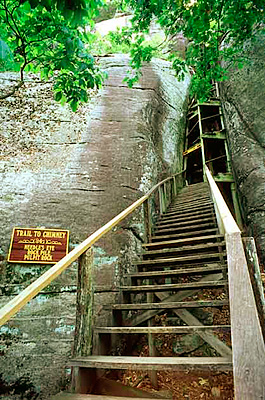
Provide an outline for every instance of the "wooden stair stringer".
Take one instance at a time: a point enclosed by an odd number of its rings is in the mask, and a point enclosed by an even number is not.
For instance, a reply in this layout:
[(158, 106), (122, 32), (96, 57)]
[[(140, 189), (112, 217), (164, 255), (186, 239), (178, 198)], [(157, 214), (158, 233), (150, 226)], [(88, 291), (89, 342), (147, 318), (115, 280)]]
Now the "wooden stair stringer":
[[(199, 331), (198, 330), (198, 335), (206, 342), (218, 352), (221, 356), (226, 357), (231, 357), (232, 359), (232, 351), (230, 347), (228, 346), (213, 334), (209, 332)], [(191, 312), (190, 312), (186, 309), (174, 309), (173, 312), (179, 317), (188, 325), (204, 326)], [(160, 292), (161, 293), (156, 293), (156, 295), (161, 301), (165, 301), (167, 297), (165, 294)]]

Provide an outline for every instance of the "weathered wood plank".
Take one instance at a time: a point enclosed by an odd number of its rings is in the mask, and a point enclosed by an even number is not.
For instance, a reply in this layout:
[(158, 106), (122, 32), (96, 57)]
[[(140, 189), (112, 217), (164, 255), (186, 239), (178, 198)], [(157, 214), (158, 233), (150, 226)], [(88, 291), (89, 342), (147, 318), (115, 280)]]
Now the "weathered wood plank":
[(196, 326), (167, 326), (133, 327), (94, 327), (95, 332), (102, 334), (111, 334), (115, 333), (128, 334), (150, 334), (148, 333), (154, 334), (158, 333), (159, 334), (178, 334), (195, 332), (196, 333), (199, 331), (203, 331), (230, 330), (231, 326), (229, 325), (213, 325), (211, 326), (200, 325)]
[(156, 370), (162, 371), (171, 369), (174, 370), (190, 369), (191, 368), (221, 370), (230, 370), (232, 366), (231, 359), (230, 357), (144, 357), (122, 356), (91, 356), (89, 357), (82, 357), (69, 360), (69, 366), (73, 366), (89, 368), (110, 369), (115, 369)]
[(172, 230), (179, 227), (183, 228), (184, 227), (194, 224), (194, 225), (200, 223), (200, 224), (204, 223), (208, 221), (213, 221), (213, 217), (211, 216), (209, 216), (211, 217), (188, 220), (180, 222), (174, 222), (170, 221), (170, 223), (160, 223), (156, 225), (156, 230), (159, 229), (172, 228)]
[(229, 304), (228, 300), (220, 300), (206, 301), (200, 300), (202, 301), (193, 301), (171, 302), (147, 303), (125, 304), (112, 304), (114, 305), (109, 304), (104, 306), (103, 309), (122, 310), (161, 310), (179, 308), (184, 308), (217, 307), (221, 307)]
[(156, 250), (148, 250), (141, 255), (146, 256), (153, 255), (168, 254), (187, 251), (194, 251), (212, 248), (217, 247), (225, 246), (225, 241), (221, 241), (223, 242), (214, 242), (202, 244), (197, 244), (185, 246), (181, 246), (174, 248), (167, 248)]
[(213, 220), (212, 222), (195, 224), (191, 225), (187, 225), (184, 227), (179, 227), (163, 228), (156, 228), (154, 231), (156, 236), (157, 235), (158, 235), (169, 232), (170, 233), (177, 232), (194, 230), (202, 228), (209, 228), (216, 225), (216, 224)]
[[(146, 260), (138, 261), (134, 262), (134, 265), (138, 265), (138, 266), (142, 265), (146, 266), (150, 265), (169, 264), (175, 263), (179, 262), (179, 263), (188, 261), (198, 261), (199, 264), (200, 260), (201, 260), (217, 258), (219, 259), (220, 253), (214, 253), (212, 254), (201, 254), (188, 256), (176, 257), (168, 258), (164, 258), (152, 260)], [(224, 251), (223, 253), (224, 257), (226, 254)]]
[(208, 233), (216, 233), (218, 232), (218, 228), (216, 227), (217, 228), (206, 229), (197, 231), (178, 233), (173, 233), (170, 235), (153, 235), (151, 239), (153, 240), (157, 240), (161, 241), (163, 239), (171, 239), (174, 237), (183, 237), (181, 238), (187, 237), (191, 238), (192, 236), (196, 237), (195, 236), (205, 235)]
[(209, 235), (205, 236), (201, 236), (188, 238), (182, 239), (165, 241), (161, 242), (144, 243), (142, 246), (145, 247), (153, 247), (170, 245), (187, 243), (189, 242), (193, 243), (194, 242), (207, 240), (216, 240), (219, 238), (224, 238), (224, 235)]
[(181, 289), (183, 290), (195, 288), (201, 288), (218, 287), (227, 286), (228, 282), (223, 280), (217, 282), (213, 281), (197, 282), (190, 282), (178, 284), (173, 284), (153, 285), (131, 286), (124, 286), (120, 287), (121, 290), (125, 292), (148, 292), (159, 291), (176, 290)]
[(92, 349), (92, 324), (93, 302), (94, 295), (93, 292), (92, 275), (93, 277), (93, 249), (90, 248), (83, 254), (79, 257), (78, 270), (77, 298), (76, 321), (74, 340), (74, 348), (73, 352), (74, 356), (87, 356), (91, 355)]

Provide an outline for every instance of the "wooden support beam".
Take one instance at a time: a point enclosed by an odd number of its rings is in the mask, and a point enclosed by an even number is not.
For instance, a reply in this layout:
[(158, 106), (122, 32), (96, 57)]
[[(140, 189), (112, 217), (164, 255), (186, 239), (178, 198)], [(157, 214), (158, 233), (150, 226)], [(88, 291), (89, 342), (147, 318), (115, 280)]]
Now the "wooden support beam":
[[(206, 342), (216, 350), (221, 356), (231, 358), (232, 356), (232, 350), (215, 335), (213, 333), (209, 332), (201, 331), (197, 331), (198, 335)], [(174, 313), (180, 317), (187, 325), (192, 325), (203, 326), (203, 324), (194, 316), (187, 310), (185, 309), (174, 309)], [(156, 293), (156, 295), (161, 301), (165, 301), (167, 297), (167, 295), (163, 293)]]
[[(195, 289), (193, 290), (181, 290), (179, 291), (175, 294), (167, 296), (167, 298), (162, 301), (166, 303), (171, 302), (175, 302), (173, 301), (179, 302), (183, 300), (188, 297), (192, 296), (199, 292), (199, 289)], [(135, 316), (125, 323), (129, 326), (137, 326), (156, 315), (158, 312), (157, 310), (148, 311), (150, 310)], [(216, 273), (214, 274), (208, 275), (208, 277), (204, 277), (199, 280), (199, 282), (201, 282), (209, 280), (209, 279), (218, 281), (222, 278), (222, 274), (220, 273)], [(163, 312), (162, 308), (159, 312)]]

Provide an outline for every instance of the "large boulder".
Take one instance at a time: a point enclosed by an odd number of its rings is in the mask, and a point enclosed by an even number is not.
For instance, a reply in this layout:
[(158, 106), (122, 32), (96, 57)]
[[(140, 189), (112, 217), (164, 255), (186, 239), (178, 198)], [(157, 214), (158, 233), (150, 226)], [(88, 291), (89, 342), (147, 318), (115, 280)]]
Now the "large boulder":
[(248, 235), (255, 237), (261, 261), (265, 263), (265, 147), (265, 99), (264, 95), (265, 91), (265, 59), (264, 55), (265, 47), (265, 40), (264, 35), (259, 35), (253, 44), (245, 43), (244, 54), (248, 61), (244, 68), (231, 70), (229, 79), (221, 84), (221, 98), (228, 138), (240, 201)]
[[(189, 76), (182, 82), (177, 81), (169, 63), (157, 60), (143, 68), (141, 80), (130, 90), (123, 81), (128, 69), (128, 57), (116, 55), (102, 59), (102, 64), (109, 76), (102, 90), (94, 94), (89, 104), (83, 105), (74, 115), (67, 106), (62, 107), (53, 100), (50, 82), (41, 82), (38, 77), (28, 75), (26, 86), (13, 96), (0, 103), (0, 117), (2, 121), (0, 131), (3, 147), (0, 170), (3, 193), (1, 202), (0, 259), (2, 290), (1, 305), (5, 303), (49, 267), (35, 264), (11, 264), (6, 261), (12, 230), (14, 226), (70, 229), (70, 248), (72, 248), (136, 200), (154, 184), (166, 175), (182, 169), (182, 157)], [(58, 392), (67, 382), (70, 371), (64, 367), (71, 352), (75, 326), (76, 268), (75, 263), (51, 285), (20, 311), (2, 330), (2, 352), (0, 374), (5, 392), (11, 398), (12, 388), (18, 387), (18, 393), (28, 393), (29, 399), (39, 394), (38, 400), (48, 398), (51, 393)], [(121, 268), (127, 268), (139, 245), (142, 233), (141, 220), (139, 211), (96, 245), (94, 251), (95, 284), (109, 288), (109, 292), (96, 294), (95, 301), (99, 311), (102, 304), (113, 300), (115, 286), (119, 284)], [(18, 77), (13, 74), (1, 74), (1, 84), (8, 84)], [(106, 323), (107, 319), (101, 315), (98, 323)]]

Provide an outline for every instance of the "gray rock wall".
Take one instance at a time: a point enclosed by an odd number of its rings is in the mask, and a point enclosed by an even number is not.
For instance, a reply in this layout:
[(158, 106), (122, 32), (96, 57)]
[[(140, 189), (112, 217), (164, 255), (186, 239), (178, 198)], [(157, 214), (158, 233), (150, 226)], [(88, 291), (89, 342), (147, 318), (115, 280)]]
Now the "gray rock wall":
[(248, 234), (255, 237), (260, 257), (261, 262), (265, 264), (265, 117), (265, 56), (265, 38), (261, 34), (253, 45), (246, 44), (244, 50), (245, 56), (249, 58), (249, 62), (243, 69), (230, 71), (230, 79), (221, 84), (221, 96), (224, 115), (228, 136), (234, 171), (236, 177), (239, 196), (247, 229)]
[[(11, 297), (50, 267), (31, 264), (7, 264), (6, 259), (13, 226), (70, 229), (70, 249), (75, 246), (138, 198), (159, 180), (172, 171), (181, 170), (187, 92), (190, 78), (180, 83), (176, 81), (168, 63), (157, 60), (143, 68), (143, 75), (140, 82), (130, 91), (123, 82), (128, 66), (128, 59), (124, 56), (114, 56), (103, 59), (103, 64), (109, 76), (103, 89), (94, 95), (90, 103), (81, 107), (75, 115), (52, 100), (51, 83), (37, 81), (37, 77), (29, 76), (25, 87), (12, 97), (0, 103), (2, 153), (0, 163), (2, 190), (0, 213), (1, 227), (0, 231), (1, 305), (5, 304)], [(4, 394), (14, 399), (10, 393), (17, 387), (17, 391), (30, 399), (39, 394), (38, 399), (49, 398), (49, 394), (57, 392), (68, 383), (70, 371), (64, 366), (71, 353), (75, 325), (76, 265), (73, 265), (52, 284), (26, 306), (2, 330), (0, 375)], [(131, 259), (139, 247), (142, 231), (140, 212), (123, 223), (95, 247), (95, 284), (115, 287), (119, 282), (121, 268), (129, 268)], [(113, 300), (113, 293), (96, 294), (96, 305)], [(15, 75), (1, 74), (0, 84), (8, 84), (7, 79), (16, 79)], [(98, 323), (106, 323), (105, 316), (101, 314)]]

